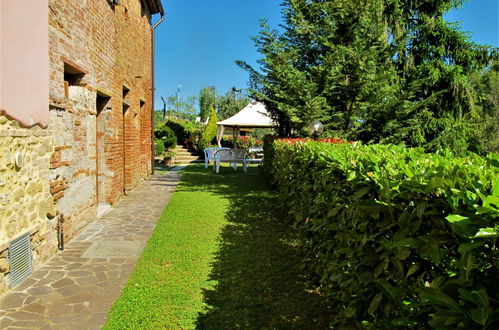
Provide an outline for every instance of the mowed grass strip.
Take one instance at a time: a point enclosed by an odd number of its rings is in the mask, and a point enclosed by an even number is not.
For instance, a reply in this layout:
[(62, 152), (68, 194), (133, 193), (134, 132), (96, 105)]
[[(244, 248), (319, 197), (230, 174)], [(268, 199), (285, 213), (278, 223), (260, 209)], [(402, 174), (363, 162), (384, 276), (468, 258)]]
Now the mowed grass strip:
[(201, 165), (186, 167), (182, 172), (182, 179), (160, 219), (121, 296), (111, 310), (105, 329), (276, 329), (322, 329), (328, 327), (329, 317), (322, 305), (323, 299), (310, 285), (302, 269), (296, 239), (289, 225), (275, 207), (277, 198), (254, 167), (244, 174), (239, 167), (236, 173), (228, 166), (223, 167), (219, 175)]
[[(225, 215), (228, 202), (225, 196), (216, 193), (209, 186), (215, 187), (223, 177), (218, 176), (200, 166), (190, 166), (183, 170), (181, 182), (167, 205), (132, 274), (120, 297), (112, 308), (105, 329), (140, 328), (141, 329), (176, 328), (193, 328), (198, 314), (206, 308), (203, 299), (203, 289), (210, 289), (215, 283), (209, 279), (212, 263), (219, 244), (218, 237), (221, 229), (227, 221)], [(197, 182), (202, 188), (198, 189)]]

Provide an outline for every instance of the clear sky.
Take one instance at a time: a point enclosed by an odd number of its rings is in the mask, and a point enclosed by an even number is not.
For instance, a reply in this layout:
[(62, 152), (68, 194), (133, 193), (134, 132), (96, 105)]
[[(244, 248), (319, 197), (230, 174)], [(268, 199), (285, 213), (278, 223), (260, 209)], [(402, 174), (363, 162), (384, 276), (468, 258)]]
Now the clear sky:
[[(201, 87), (215, 85), (219, 94), (224, 93), (232, 87), (247, 88), (248, 74), (234, 63), (235, 60), (243, 60), (254, 66), (260, 56), (255, 47), (251, 37), (257, 35), (260, 30), (259, 23), (260, 18), (266, 18), (271, 27), (276, 27), (282, 23), (280, 8), (281, 0), (162, 0), (165, 11), (165, 20), (156, 29), (156, 90), (155, 105), (156, 109), (162, 108), (161, 96), (166, 98), (174, 94), (180, 85), (180, 96), (185, 97), (193, 95), (198, 96)], [(462, 21), (462, 31), (469, 31), (471, 37), (475, 42), (499, 47), (499, 13), (498, 0), (468, 0), (462, 8), (449, 12), (446, 17), (448, 21)]]

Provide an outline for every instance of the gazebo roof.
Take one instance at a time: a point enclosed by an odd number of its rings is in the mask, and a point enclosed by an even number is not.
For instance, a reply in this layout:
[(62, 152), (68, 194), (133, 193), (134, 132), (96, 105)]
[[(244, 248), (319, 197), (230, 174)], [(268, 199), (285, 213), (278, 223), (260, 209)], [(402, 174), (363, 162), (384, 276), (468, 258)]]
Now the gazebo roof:
[(236, 114), (231, 117), (226, 119), (222, 121), (217, 122), (217, 125), (221, 126), (230, 127), (243, 127), (247, 128), (256, 127), (272, 127), (276, 126), (273, 121), (268, 114), (264, 104), (261, 102), (253, 101), (244, 108)]

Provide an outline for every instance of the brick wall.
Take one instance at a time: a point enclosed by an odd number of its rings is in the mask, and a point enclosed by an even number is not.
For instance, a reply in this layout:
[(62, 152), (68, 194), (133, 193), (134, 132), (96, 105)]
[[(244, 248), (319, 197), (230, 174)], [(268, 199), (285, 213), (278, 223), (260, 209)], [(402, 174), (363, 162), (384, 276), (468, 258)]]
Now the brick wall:
[[(50, 71), (51, 77), (50, 93), (51, 103), (51, 128), (54, 132), (54, 137), (60, 137), (54, 145), (52, 182), (54, 195), (65, 218), (65, 232), (69, 238), (90, 220), (97, 206), (114, 203), (140, 183), (151, 171), (150, 157), (151, 129), (150, 120), (151, 48), (150, 13), (140, 0), (121, 0), (120, 5), (112, 6), (105, 0), (81, 1), (49, 0)], [(68, 73), (75, 69), (85, 75), (71, 87), (64, 88), (64, 68)], [(97, 94), (107, 98), (107, 103), (98, 115), (96, 100)], [(101, 183), (98, 191), (96, 175)], [(128, 92), (124, 98), (123, 89)]]

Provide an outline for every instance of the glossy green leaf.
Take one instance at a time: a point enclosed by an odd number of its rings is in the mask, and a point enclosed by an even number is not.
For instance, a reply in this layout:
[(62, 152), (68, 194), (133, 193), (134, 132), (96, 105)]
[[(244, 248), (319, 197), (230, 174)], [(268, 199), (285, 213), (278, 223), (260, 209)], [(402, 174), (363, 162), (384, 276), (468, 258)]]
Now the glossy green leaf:
[(482, 241), (476, 241), (474, 242), (469, 242), (461, 244), (458, 248), (458, 252), (462, 254), (464, 254), (484, 244)]
[(410, 276), (416, 272), (419, 269), (420, 265), (418, 264), (412, 264), (407, 271), (405, 278), (406, 276), (406, 278)]
[(408, 258), (411, 253), (411, 250), (408, 248), (403, 247), (403, 248), (398, 249), (396, 255), (400, 260), (404, 260)]
[(451, 226), (456, 233), (457, 234), (463, 237), (472, 237), (474, 233), (473, 230), (472, 221), (470, 218), (455, 214), (454, 215), (450, 215), (445, 218), (451, 225)]
[(484, 289), (477, 291), (471, 291), (471, 292), (462, 288), (459, 288), (458, 291), (462, 299), (466, 300), (473, 303), (478, 307), (482, 307), (487, 308), (489, 307), (489, 300), (488, 295), (485, 289)]
[(480, 308), (473, 309), (471, 312), (471, 316), (473, 321), (481, 325), (485, 325), (490, 314), (492, 310), (491, 308), (485, 307), (478, 307)]
[(495, 237), (499, 237), (499, 231), (493, 228), (482, 228), (475, 234), (474, 238), (480, 238)]
[(379, 293), (375, 295), (375, 296), (372, 300), (369, 306), (368, 311), (369, 314), (373, 314), (378, 308), (382, 300), (382, 293)]
[(461, 311), (445, 310), (440, 310), (433, 314), (432, 318), (429, 323), (436, 328), (446, 328), (449, 326), (457, 324), (466, 320), (465, 314)]
[(499, 197), (499, 179), (495, 184), (491, 192), (493, 197), (494, 196)]
[(457, 302), (450, 297), (439, 289), (431, 288), (421, 288), (421, 294), (424, 299), (429, 302), (437, 305), (444, 306), (452, 310), (459, 311), (461, 310)]
[(452, 223), (459, 222), (464, 220), (468, 220), (470, 218), (455, 214), (454, 215), (450, 215), (445, 218), (447, 220)]

